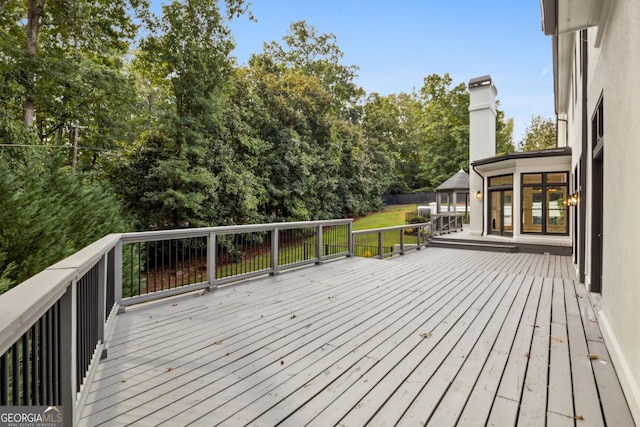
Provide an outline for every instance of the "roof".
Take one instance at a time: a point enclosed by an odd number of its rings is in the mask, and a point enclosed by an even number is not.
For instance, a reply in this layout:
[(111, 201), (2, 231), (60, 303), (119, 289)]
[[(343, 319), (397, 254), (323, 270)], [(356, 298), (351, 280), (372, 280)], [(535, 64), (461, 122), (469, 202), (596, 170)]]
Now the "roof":
[(556, 148), (540, 150), (520, 152), (514, 152), (506, 154), (500, 156), (496, 156), (478, 160), (472, 162), (472, 166), (477, 166), (499, 162), (514, 159), (537, 158), (561, 156), (571, 156), (571, 147), (562, 147), (560, 148)]
[(444, 182), (434, 190), (437, 192), (443, 192), (455, 190), (465, 191), (468, 192), (469, 190), (469, 174), (461, 169), (461, 170)]

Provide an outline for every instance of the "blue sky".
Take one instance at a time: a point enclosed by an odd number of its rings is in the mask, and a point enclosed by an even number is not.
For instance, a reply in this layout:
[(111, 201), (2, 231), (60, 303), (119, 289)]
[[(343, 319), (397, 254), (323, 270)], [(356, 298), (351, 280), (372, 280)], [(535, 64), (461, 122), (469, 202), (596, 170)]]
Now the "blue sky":
[(369, 93), (376, 92), (383, 95), (410, 91), (420, 88), (426, 75), (450, 73), (455, 85), (485, 74), (491, 74), (498, 91), (498, 98), (507, 116), (515, 118), (514, 141), (519, 141), (533, 114), (554, 118), (551, 39), (542, 33), (539, 0), (278, 0), (250, 0), (252, 13), (259, 22), (251, 22), (244, 17), (236, 18), (230, 25), (236, 44), (233, 54), (243, 65), (252, 53), (262, 52), (263, 42), (281, 41), (293, 21), (304, 20), (322, 33), (336, 34), (338, 45), (344, 53), (343, 63), (360, 67), (357, 83)]

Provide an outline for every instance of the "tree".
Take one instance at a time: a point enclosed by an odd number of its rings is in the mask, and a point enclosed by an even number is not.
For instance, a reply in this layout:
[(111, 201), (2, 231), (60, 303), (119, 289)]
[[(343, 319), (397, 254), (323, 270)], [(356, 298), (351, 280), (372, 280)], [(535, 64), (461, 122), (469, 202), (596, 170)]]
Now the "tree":
[(371, 142), (383, 150), (388, 169), (390, 187), (384, 191), (400, 192), (421, 187), (416, 180), (421, 162), (420, 151), (422, 144), (417, 125), (422, 113), (422, 105), (416, 96), (403, 93), (397, 95), (393, 94), (383, 97), (373, 92), (368, 98), (364, 108), (364, 115), (362, 125), (365, 135)]
[(443, 76), (433, 74), (426, 77), (420, 92), (420, 98), (424, 106), (418, 127), (424, 142), (421, 152), (422, 162), (417, 176), (424, 186), (434, 188), (459, 170), (468, 167), (469, 151), (469, 94), (463, 82), (452, 88), (452, 80), (448, 73)]
[[(498, 155), (510, 153), (516, 150), (513, 141), (513, 136), (514, 120), (512, 117), (505, 120), (505, 112), (497, 108), (496, 119), (496, 154)], [(495, 106), (499, 108), (499, 101), (497, 101)]]
[(537, 116), (532, 116), (531, 121), (525, 130), (525, 135), (519, 144), (519, 149), (522, 151), (529, 151), (553, 148), (557, 147), (557, 134), (556, 125), (552, 119), (536, 115)]
[(148, 6), (144, 0), (124, 0), (106, 1), (72, 0), (64, 2), (47, 2), (43, 0), (27, 0), (23, 2), (3, 2), (1, 8), (5, 17), (2, 21), (6, 38), (5, 43), (12, 46), (11, 54), (15, 60), (11, 65), (17, 69), (21, 77), (19, 81), (22, 88), (22, 121), (28, 126), (33, 126), (36, 115), (36, 108), (38, 101), (50, 95), (40, 87), (53, 77), (64, 77), (65, 73), (56, 74), (58, 67), (65, 63), (65, 57), (71, 53), (90, 53), (98, 58), (107, 57), (115, 51), (125, 54), (129, 42), (135, 37), (137, 26), (129, 12), (133, 8), (139, 12), (138, 16), (143, 16)]
[(132, 231), (131, 224), (123, 214), (121, 205), (112, 190), (97, 182), (90, 182), (77, 175), (70, 174), (56, 148), (39, 147), (31, 149), (20, 146), (0, 147), (0, 224), (0, 293), (6, 290), (109, 233)]

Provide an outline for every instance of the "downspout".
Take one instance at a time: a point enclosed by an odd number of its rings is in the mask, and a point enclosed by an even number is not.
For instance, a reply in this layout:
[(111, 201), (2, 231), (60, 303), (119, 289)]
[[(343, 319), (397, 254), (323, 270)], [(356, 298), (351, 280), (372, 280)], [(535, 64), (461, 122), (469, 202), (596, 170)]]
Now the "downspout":
[[(482, 175), (476, 170), (475, 165), (471, 164), (471, 166), (474, 171), (482, 180), (482, 190), (484, 193), (484, 189), (485, 179), (483, 175)], [(483, 197), (482, 206), (482, 211), (481, 209), (482, 215), (482, 227), (481, 236), (484, 236), (484, 231), (485, 233), (484, 227), (485, 223), (484, 222), (484, 199)]]
[(587, 30), (580, 31), (581, 50), (583, 54), (581, 56), (582, 82), (582, 143), (580, 161), (580, 184), (578, 191), (580, 195), (579, 210), (579, 231), (580, 237), (578, 242), (579, 250), (578, 264), (579, 270), (579, 283), (585, 283), (586, 218), (586, 202), (587, 160), (588, 137), (587, 106), (587, 94), (588, 86), (587, 82), (588, 72), (588, 53)]

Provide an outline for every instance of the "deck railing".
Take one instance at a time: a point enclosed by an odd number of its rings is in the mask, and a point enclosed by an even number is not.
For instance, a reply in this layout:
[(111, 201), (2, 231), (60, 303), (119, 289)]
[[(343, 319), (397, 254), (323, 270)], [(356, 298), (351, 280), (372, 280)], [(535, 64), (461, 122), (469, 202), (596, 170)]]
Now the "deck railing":
[(419, 250), (426, 245), (432, 234), (432, 225), (429, 221), (421, 223), (399, 226), (368, 230), (353, 231), (352, 234), (354, 253), (355, 256), (365, 257), (384, 258), (395, 255), (402, 255), (411, 250)]
[(25, 281), (0, 297), (0, 406), (62, 406), (64, 425), (74, 425), (77, 420), (75, 408), (84, 402), (87, 380), (97, 365), (96, 361), (103, 356), (105, 331), (115, 307), (114, 292), (114, 250), (120, 240), (118, 235), (109, 235)]
[(444, 213), (432, 214), (433, 235), (437, 235), (444, 234), (463, 230), (463, 214), (458, 213), (454, 213), (442, 212)]
[(0, 296), (0, 406), (57, 406), (63, 409), (64, 425), (73, 425), (77, 423), (88, 392), (88, 387), (100, 359), (108, 356), (105, 339), (117, 313), (130, 305), (200, 289), (211, 290), (221, 285), (312, 263), (320, 263), (333, 258), (355, 255), (381, 258), (423, 248), (432, 231), (430, 223), (353, 232), (351, 219), (341, 220), (268, 224), (117, 234), (106, 236), (38, 274)]

